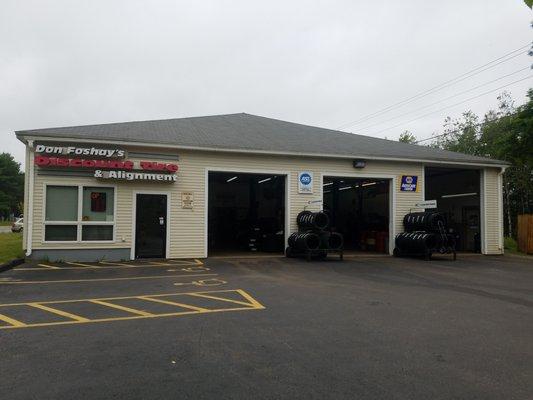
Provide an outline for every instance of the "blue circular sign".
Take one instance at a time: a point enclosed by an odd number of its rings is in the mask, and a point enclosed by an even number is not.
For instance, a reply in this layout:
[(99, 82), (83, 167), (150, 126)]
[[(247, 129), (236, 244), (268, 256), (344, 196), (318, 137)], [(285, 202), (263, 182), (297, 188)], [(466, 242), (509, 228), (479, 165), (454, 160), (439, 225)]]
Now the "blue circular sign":
[(311, 183), (312, 178), (311, 178), (310, 174), (306, 173), (302, 173), (304, 174), (301, 174), (300, 179), (301, 184), (306, 185), (312, 184)]

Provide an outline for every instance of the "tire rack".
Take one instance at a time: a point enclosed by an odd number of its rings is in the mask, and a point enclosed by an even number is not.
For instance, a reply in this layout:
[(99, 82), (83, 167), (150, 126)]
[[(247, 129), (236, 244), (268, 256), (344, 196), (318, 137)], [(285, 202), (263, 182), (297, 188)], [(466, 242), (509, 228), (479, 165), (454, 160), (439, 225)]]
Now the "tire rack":
[[(302, 250), (298, 251), (290, 246), (287, 246), (285, 253), (287, 258), (300, 257), (305, 257), (307, 261), (311, 261), (314, 258), (319, 259), (323, 259), (327, 258), (328, 254), (333, 253), (337, 253), (341, 261), (343, 260), (344, 250), (344, 244), (339, 249), (327, 248), (323, 248)], [(306, 233), (312, 230), (308, 228), (301, 228), (298, 223), (298, 233)], [(319, 234), (325, 232), (325, 229), (317, 232)], [(321, 212), (325, 212), (322, 209)]]

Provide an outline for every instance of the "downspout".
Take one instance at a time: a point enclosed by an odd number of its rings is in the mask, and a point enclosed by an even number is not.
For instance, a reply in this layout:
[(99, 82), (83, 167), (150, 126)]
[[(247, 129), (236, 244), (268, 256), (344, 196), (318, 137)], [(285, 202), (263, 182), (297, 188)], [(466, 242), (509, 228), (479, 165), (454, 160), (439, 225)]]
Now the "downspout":
[(29, 178), (28, 193), (28, 216), (24, 215), (25, 222), (26, 236), (27, 243), (26, 244), (26, 252), (25, 254), (28, 258), (32, 253), (32, 242), (33, 220), (33, 213), (34, 183), (34, 167), (32, 154), (33, 144), (34, 144), (33, 140), (28, 140), (27, 144), (30, 150), (29, 165)]
[[(500, 218), (499, 225), (499, 247), (502, 255), (504, 253), (504, 240), (503, 238), (504, 234), (503, 223), (504, 225), (503, 210), (503, 175), (507, 167), (501, 167), (501, 170), (498, 175), (498, 198), (499, 220)], [(508, 206), (509, 208), (509, 203)]]

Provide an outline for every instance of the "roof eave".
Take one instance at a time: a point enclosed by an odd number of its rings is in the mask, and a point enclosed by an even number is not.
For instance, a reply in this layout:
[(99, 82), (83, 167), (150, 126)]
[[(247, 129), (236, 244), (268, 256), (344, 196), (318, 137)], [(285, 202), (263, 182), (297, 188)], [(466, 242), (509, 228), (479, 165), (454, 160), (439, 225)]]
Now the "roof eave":
[(27, 145), (27, 140), (61, 141), (67, 139), (72, 142), (85, 143), (100, 143), (122, 145), (134, 145), (157, 148), (171, 148), (185, 150), (238, 153), (258, 154), (267, 155), (282, 155), (306, 157), (332, 158), (343, 159), (352, 159), (357, 158), (381, 161), (415, 162), (419, 163), (430, 164), (463, 165), (482, 167), (507, 167), (512, 164), (499, 160), (492, 160), (495, 162), (459, 161), (455, 161), (443, 159), (433, 159), (398, 157), (388, 157), (359, 154), (348, 155), (292, 152), (285, 152), (264, 150), (244, 149), (220, 148), (180, 145), (169, 143), (158, 143), (128, 140), (104, 140), (100, 138), (95, 138), (87, 136), (86, 138), (73, 138), (69, 136), (50, 136), (32, 135), (32, 132), (24, 131), (16, 131), (15, 133), (18, 139)]

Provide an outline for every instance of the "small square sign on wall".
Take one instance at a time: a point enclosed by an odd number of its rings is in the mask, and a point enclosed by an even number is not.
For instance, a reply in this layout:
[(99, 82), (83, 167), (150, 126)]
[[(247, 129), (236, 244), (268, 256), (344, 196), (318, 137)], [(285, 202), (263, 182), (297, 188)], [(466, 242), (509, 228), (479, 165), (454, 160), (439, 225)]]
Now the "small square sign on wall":
[(418, 187), (417, 183), (418, 179), (418, 176), (407, 175), (403, 175), (401, 176), (400, 185), (400, 191), (409, 192), (418, 192)]
[(298, 193), (313, 193), (313, 173), (309, 171), (303, 171), (298, 173)]
[(182, 208), (187, 209), (192, 209), (194, 204), (194, 194), (191, 192), (182, 192), (181, 194), (182, 204)]

